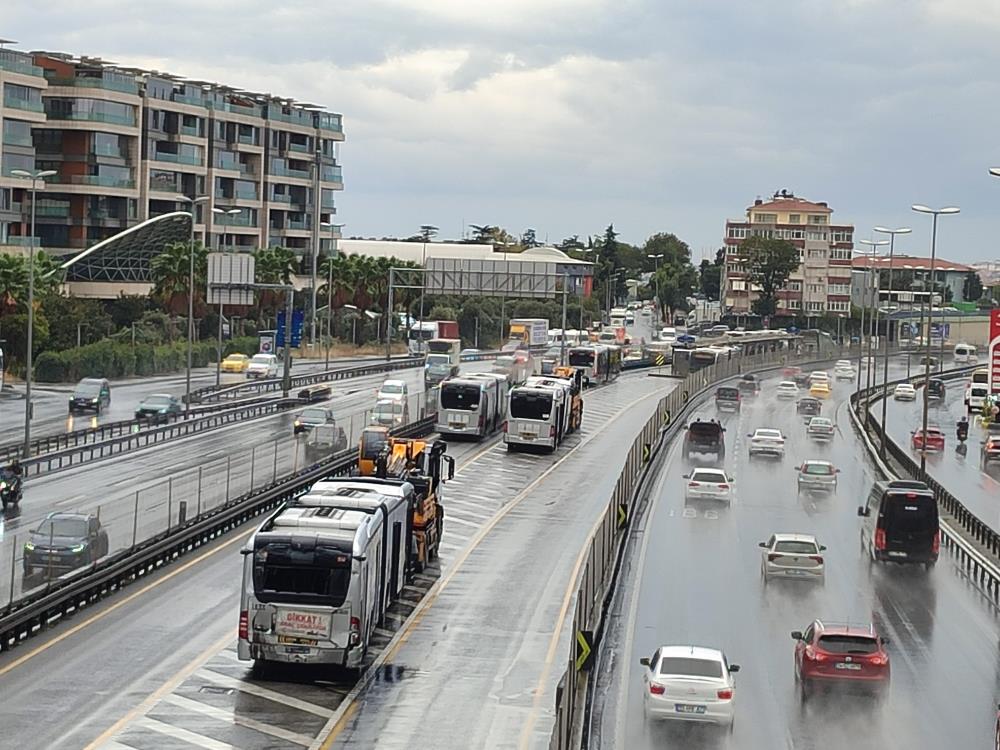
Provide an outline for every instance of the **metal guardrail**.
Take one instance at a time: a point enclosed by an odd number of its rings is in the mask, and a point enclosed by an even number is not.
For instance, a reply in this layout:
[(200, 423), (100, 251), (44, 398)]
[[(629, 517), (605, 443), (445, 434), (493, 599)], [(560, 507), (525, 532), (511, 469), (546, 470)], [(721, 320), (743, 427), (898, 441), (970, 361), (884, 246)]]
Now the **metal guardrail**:
[[(888, 397), (889, 388), (903, 382), (919, 383), (923, 378), (923, 374), (889, 382), (884, 390), (881, 386), (863, 389), (851, 396), (852, 419), (867, 448), (883, 475), (890, 479), (899, 478), (911, 479), (923, 482), (931, 489), (941, 510), (948, 514), (949, 519), (942, 519), (941, 524), (946, 547), (954, 551), (960, 562), (973, 579), (992, 596), (994, 603), (1000, 603), (1000, 534), (985, 523), (919, 465), (907, 451), (886, 435), (886, 454), (898, 470), (888, 463), (882, 463), (874, 441), (880, 434), (880, 426), (873, 416), (869, 419), (867, 431), (859, 409), (868, 409), (873, 397)], [(964, 377), (979, 366), (971, 366), (935, 374), (935, 378), (952, 379)], [(951, 519), (977, 543), (995, 558), (990, 561), (951, 525)]]
[[(56, 581), (38, 594), (12, 602), (0, 615), (0, 652), (8, 650), (63, 618), (120, 589), (183, 555), (208, 543), (257, 516), (304, 492), (321, 478), (346, 475), (357, 465), (357, 449), (352, 447), (259, 489), (255, 488), (223, 505), (117, 554), (100, 560)], [(396, 436), (413, 437), (429, 434), (433, 430), (434, 416), (391, 431)]]
[(587, 705), (589, 655), (599, 647), (605, 624), (605, 614), (612, 595), (632, 522), (639, 509), (642, 491), (652, 465), (663, 447), (681, 431), (684, 417), (694, 402), (714, 385), (745, 372), (766, 370), (791, 365), (825, 362), (838, 356), (835, 352), (828, 354), (810, 352), (791, 357), (786, 350), (730, 359), (687, 375), (672, 392), (659, 401), (654, 412), (633, 442), (609, 502), (584, 548), (585, 564), (580, 574), (572, 624), (571, 645), (565, 672), (557, 685), (555, 704), (555, 722), (550, 739), (549, 750), (568, 750), (579, 746), (578, 734)]
[(196, 417), (189, 419), (179, 419), (156, 426), (150, 425), (148, 420), (133, 420), (113, 424), (118, 434), (100, 441), (81, 443), (43, 453), (21, 462), (26, 478), (73, 467), (95, 460), (118, 455), (168, 441), (176, 438), (203, 432), (250, 418), (276, 413), (303, 404), (297, 398), (279, 399), (268, 398), (233, 408), (232, 404), (201, 411)]
[[(379, 361), (369, 364), (292, 376), (291, 381), (292, 390), (305, 386), (373, 374), (377, 374), (421, 366), (424, 361), (423, 357)], [(191, 402), (195, 403), (236, 398), (246, 394), (261, 394), (282, 390), (283, 378), (257, 379), (225, 387), (208, 386), (191, 391)]]

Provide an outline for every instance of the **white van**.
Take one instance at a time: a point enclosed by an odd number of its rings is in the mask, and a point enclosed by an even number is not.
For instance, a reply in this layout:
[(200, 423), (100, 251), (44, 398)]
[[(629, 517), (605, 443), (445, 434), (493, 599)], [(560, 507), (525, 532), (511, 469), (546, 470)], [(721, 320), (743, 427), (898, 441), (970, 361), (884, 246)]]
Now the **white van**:
[(976, 347), (963, 343), (959, 343), (954, 348), (954, 362), (957, 364), (974, 364), (978, 361)]
[(989, 394), (989, 386), (979, 383), (973, 383), (966, 389), (965, 402), (967, 409), (970, 414), (980, 412)]
[(258, 353), (253, 356), (247, 366), (246, 374), (248, 379), (265, 378), (273, 378), (278, 376), (279, 367), (277, 358), (275, 354)]

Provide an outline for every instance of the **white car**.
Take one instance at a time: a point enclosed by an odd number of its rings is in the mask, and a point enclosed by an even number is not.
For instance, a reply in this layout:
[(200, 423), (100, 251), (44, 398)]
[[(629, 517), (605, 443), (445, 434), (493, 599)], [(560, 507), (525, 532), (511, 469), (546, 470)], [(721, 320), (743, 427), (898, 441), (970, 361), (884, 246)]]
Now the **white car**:
[(697, 646), (661, 646), (649, 657), (640, 658), (640, 664), (646, 668), (643, 673), (644, 712), (647, 718), (686, 721), (716, 724), (732, 729), (734, 720), (735, 685), (733, 675), (739, 671), (739, 665), (729, 664), (723, 651)]
[(758, 428), (754, 433), (747, 435), (750, 439), (749, 446), (749, 458), (760, 455), (766, 455), (779, 458), (783, 458), (785, 449), (785, 439), (780, 430), (768, 428)]
[(727, 503), (731, 503), (733, 495), (733, 487), (734, 479), (722, 470), (710, 468), (698, 468), (683, 477), (687, 480), (687, 486), (685, 492), (685, 500), (700, 498), (705, 498), (717, 500)]
[(809, 438), (819, 441), (828, 441), (833, 440), (835, 433), (835, 426), (830, 418), (819, 416), (815, 416), (810, 419), (806, 429)]
[(273, 354), (258, 353), (253, 356), (247, 366), (246, 372), (247, 378), (273, 378), (278, 376), (279, 366), (277, 357)]
[(835, 369), (839, 367), (842, 368), (846, 367), (847, 368), (852, 368), (853, 366), (852, 362), (846, 358), (841, 360), (837, 360), (834, 365)]
[(897, 401), (914, 401), (916, 398), (916, 389), (909, 383), (901, 383), (896, 385), (893, 392), (893, 398)]
[(851, 364), (849, 363), (843, 365), (839, 363), (834, 367), (834, 376), (836, 380), (853, 380), (856, 376), (856, 372)]
[(829, 384), (830, 380), (829, 374), (824, 371), (811, 371), (809, 375), (808, 381), (810, 385), (814, 384), (818, 382), (823, 382)]
[(406, 401), (408, 397), (408, 388), (407, 384), (404, 380), (394, 379), (386, 379), (376, 393), (376, 401), (382, 401), (386, 400), (395, 401)]
[(776, 392), (777, 398), (784, 400), (797, 399), (799, 394), (799, 388), (795, 381), (783, 381), (778, 384)]
[(811, 535), (790, 533), (777, 533), (772, 535), (768, 541), (758, 543), (761, 550), (761, 575), (765, 582), (772, 577), (792, 577), (823, 581), (825, 573), (824, 559), (821, 553), (827, 549), (818, 543), (815, 537)]

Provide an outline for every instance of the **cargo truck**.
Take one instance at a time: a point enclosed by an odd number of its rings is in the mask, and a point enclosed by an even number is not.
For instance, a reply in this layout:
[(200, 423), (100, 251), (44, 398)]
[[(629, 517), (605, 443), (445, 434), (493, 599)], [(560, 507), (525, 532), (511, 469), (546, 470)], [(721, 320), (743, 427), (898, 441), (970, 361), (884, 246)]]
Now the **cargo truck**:
[(428, 341), (435, 339), (459, 339), (459, 324), (455, 321), (426, 321), (413, 324), (409, 331), (408, 350), (410, 355), (415, 356), (428, 352)]
[(508, 346), (503, 347), (507, 349), (512, 344), (516, 343), (520, 346), (532, 349), (543, 349), (547, 347), (548, 341), (549, 322), (545, 319), (515, 319), (510, 321)]

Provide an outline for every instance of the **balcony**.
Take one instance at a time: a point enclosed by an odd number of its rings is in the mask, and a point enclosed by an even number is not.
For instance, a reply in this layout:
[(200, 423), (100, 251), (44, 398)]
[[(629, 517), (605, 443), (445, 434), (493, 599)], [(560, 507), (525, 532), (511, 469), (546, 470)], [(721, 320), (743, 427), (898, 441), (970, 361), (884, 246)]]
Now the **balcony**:
[(2, 139), (3, 144), (7, 145), (23, 147), (33, 147), (34, 143), (31, 137), (20, 136), (14, 133), (4, 132)]
[(123, 79), (119, 79), (88, 77), (77, 77), (73, 78), (49, 78), (49, 86), (62, 86), (80, 88), (93, 88), (138, 95), (139, 89), (137, 82)]
[(288, 142), (287, 150), (295, 152), (304, 153), (313, 153), (309, 145), (300, 143), (292, 142)]
[(43, 113), (44, 108), (40, 98), (36, 101), (26, 100), (11, 96), (5, 92), (3, 100), (5, 105), (3, 106), (30, 112)]
[(272, 166), (272, 167), (269, 173), (272, 176), (297, 178), (300, 179), (310, 179), (311, 177), (310, 170), (299, 170), (286, 167), (280, 167)]
[(290, 195), (281, 194), (272, 195), (269, 199), (269, 202), (276, 203), (281, 203), (290, 204), (292, 200)]
[[(33, 244), (36, 248), (41, 247), (42, 241), (40, 237), (33, 238), (26, 236), (17, 236), (11, 235), (5, 240), (0, 240), (0, 245), (4, 245), (18, 247), (29, 247)], [(34, 243), (31, 242), (34, 238)]]
[(259, 146), (258, 139), (253, 135), (237, 135), (235, 141), (237, 143), (245, 145), (255, 146)]
[(203, 166), (203, 159), (199, 157), (173, 153), (167, 152), (155, 152), (151, 158), (156, 161), (167, 162), (178, 164), (194, 166)]
[(326, 113), (317, 113), (316, 118), (316, 125), (319, 129), (331, 131), (339, 133), (343, 133), (342, 118), (338, 115), (334, 115)]
[(342, 170), (341, 166), (323, 166), (321, 169), (321, 180), (325, 182), (343, 183)]
[(135, 180), (131, 178), (127, 179), (98, 175), (68, 175), (68, 181), (64, 175), (58, 175), (46, 180), (56, 184), (64, 184), (81, 185), (112, 188), (117, 189), (135, 189)]
[(189, 96), (183, 95), (184, 94), (173, 93), (171, 96), (171, 101), (179, 103), (203, 107), (207, 105), (202, 97)]
[(43, 218), (69, 218), (70, 214), (70, 208), (68, 204), (65, 205), (38, 205), (35, 210), (36, 217)]
[(285, 229), (290, 230), (311, 230), (311, 221), (308, 219), (301, 219), (297, 220), (289, 219), (285, 223)]
[(96, 122), (131, 127), (136, 127), (134, 116), (130, 117), (96, 112), (71, 112), (53, 113), (47, 113), (50, 120), (84, 121), (89, 122)]
[(178, 125), (178, 134), (197, 137), (204, 137), (199, 126), (192, 126)]
[(267, 117), (269, 120), (288, 123), (310, 128), (314, 127), (311, 113), (303, 112), (300, 114), (287, 114), (280, 111), (273, 110), (269, 110)]
[(220, 111), (230, 112), (253, 117), (262, 118), (262, 108), (234, 104), (227, 102), (216, 102), (210, 101), (206, 103), (208, 108)]
[(0, 55), (0, 69), (15, 73), (42, 78), (44, 75), (43, 69), (28, 62), (13, 59)]

